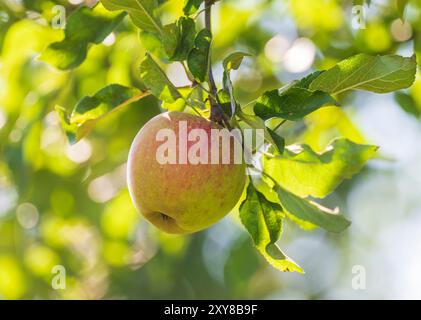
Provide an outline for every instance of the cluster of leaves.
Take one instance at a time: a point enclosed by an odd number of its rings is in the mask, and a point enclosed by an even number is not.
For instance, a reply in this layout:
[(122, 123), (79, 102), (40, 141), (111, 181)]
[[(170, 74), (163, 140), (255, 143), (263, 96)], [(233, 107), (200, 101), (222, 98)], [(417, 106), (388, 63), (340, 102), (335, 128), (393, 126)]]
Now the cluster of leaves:
[[(172, 23), (163, 25), (157, 13), (160, 4), (153, 0), (103, 0), (92, 9), (82, 7), (70, 16), (63, 41), (50, 45), (41, 58), (61, 69), (66, 70), (78, 66), (84, 59), (89, 46), (100, 42), (107, 37), (127, 13), (134, 25), (140, 29), (140, 38), (145, 47), (149, 49), (140, 66), (140, 74), (146, 89), (142, 91), (114, 84), (104, 88), (92, 96), (83, 98), (70, 115), (62, 108), (57, 108), (64, 128), (71, 142), (77, 142), (90, 131), (97, 121), (109, 113), (151, 94), (161, 100), (164, 109), (195, 112), (230, 127), (264, 129), (266, 144), (253, 152), (265, 149), (261, 161), (261, 171), (250, 176), (246, 197), (240, 207), (240, 218), (260, 253), (275, 267), (283, 271), (303, 272), (301, 268), (283, 252), (276, 244), (281, 234), (283, 221), (286, 217), (306, 229), (319, 227), (331, 232), (341, 232), (351, 224), (336, 210), (330, 210), (314, 202), (314, 198), (323, 198), (332, 192), (344, 179), (349, 178), (361, 170), (367, 161), (375, 155), (376, 146), (358, 144), (343, 138), (333, 141), (326, 151), (321, 154), (315, 152), (308, 145), (294, 146), (285, 146), (285, 139), (277, 133), (279, 126), (270, 127), (276, 118), (282, 124), (286, 121), (297, 121), (325, 106), (339, 105), (336, 98), (343, 93), (352, 90), (363, 90), (379, 93), (386, 93), (410, 87), (414, 81), (417, 66), (415, 57), (403, 57), (396, 55), (375, 56), (367, 54), (358, 54), (340, 62), (328, 70), (315, 72), (282, 88), (264, 92), (256, 101), (252, 101), (254, 114), (247, 113), (237, 100), (231, 77), (232, 71), (239, 69), (243, 60), (249, 54), (242, 52), (233, 52), (224, 59), (222, 89), (215, 88), (211, 66), (212, 35), (209, 23), (211, 5), (216, 1), (206, 1), (207, 24), (198, 29), (200, 22), (196, 20), (205, 1), (187, 0), (184, 7), (184, 14)], [(179, 88), (172, 84), (161, 65), (170, 62), (181, 62), (191, 82), (191, 87)], [(75, 26), (90, 24), (88, 30), (82, 34)]]

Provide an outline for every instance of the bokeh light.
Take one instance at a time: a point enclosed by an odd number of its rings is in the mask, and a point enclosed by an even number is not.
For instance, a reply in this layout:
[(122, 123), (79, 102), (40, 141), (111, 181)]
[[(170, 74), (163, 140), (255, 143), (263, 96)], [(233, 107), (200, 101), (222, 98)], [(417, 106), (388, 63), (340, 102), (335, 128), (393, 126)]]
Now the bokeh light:
[(310, 39), (304, 38), (300, 38), (295, 40), (292, 45), (284, 55), (284, 66), (287, 71), (294, 73), (299, 73), (307, 71), (312, 65), (314, 61), (316, 53), (316, 48), (314, 44)]
[(23, 203), (18, 206), (16, 210), (16, 216), (19, 223), (22, 227), (26, 229), (30, 229), (34, 228), (37, 224), (39, 219), (39, 214), (38, 210), (33, 204), (29, 203)]
[(409, 40), (412, 36), (412, 28), (411, 24), (407, 21), (404, 21), (404, 23), (401, 19), (397, 19), (392, 22), (392, 23), (390, 28), (392, 36), (396, 41), (403, 42)]
[(103, 44), (106, 46), (111, 46), (115, 43), (116, 39), (115, 33), (111, 32), (113, 33), (111, 33), (104, 39)]
[(265, 46), (265, 53), (266, 57), (272, 61), (272, 62), (277, 63), (281, 62), (284, 58), (284, 55), (287, 51), (290, 46), (290, 41), (281, 35), (276, 35), (267, 42)]
[(71, 160), (76, 163), (82, 163), (88, 161), (92, 154), (92, 148), (90, 144), (87, 140), (82, 140), (77, 143), (73, 145), (69, 145), (66, 150), (66, 154), (70, 160)]

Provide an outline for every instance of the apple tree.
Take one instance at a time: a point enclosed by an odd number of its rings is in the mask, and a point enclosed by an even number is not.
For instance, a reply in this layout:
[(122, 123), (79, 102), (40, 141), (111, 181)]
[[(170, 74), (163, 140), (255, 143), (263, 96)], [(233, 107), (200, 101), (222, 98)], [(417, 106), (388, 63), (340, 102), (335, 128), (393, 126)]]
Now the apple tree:
[[(394, 54), (381, 55), (357, 53), (324, 69), (319, 70), (279, 87), (270, 88), (255, 99), (241, 103), (236, 95), (237, 89), (232, 80), (232, 73), (240, 69), (244, 59), (253, 59), (253, 52), (229, 50), (222, 62), (222, 79), (215, 79), (213, 57), (212, 10), (217, 1), (211, 0), (186, 0), (182, 15), (171, 21), (163, 22), (161, 7), (163, 1), (147, 0), (102, 0), (92, 8), (81, 7), (70, 16), (66, 26), (64, 39), (49, 45), (40, 58), (62, 71), (77, 68), (84, 60), (91, 46), (102, 42), (122, 21), (127, 15), (138, 30), (140, 43), (148, 50), (138, 68), (143, 83), (138, 87), (127, 87), (117, 83), (111, 84), (79, 101), (71, 112), (60, 106), (56, 108), (70, 143), (76, 143), (89, 133), (98, 121), (123, 108), (129, 108), (135, 102), (152, 95), (161, 101), (161, 109), (197, 114), (227, 128), (250, 129), (263, 129), (265, 144), (253, 150), (253, 154), (259, 157), (258, 164), (248, 167), (248, 183), (239, 207), (239, 218), (252, 238), (257, 249), (270, 264), (282, 271), (303, 272), (302, 268), (283, 252), (277, 243), (281, 235), (283, 219), (289, 219), (305, 229), (322, 228), (329, 232), (339, 233), (349, 227), (350, 223), (337, 209), (327, 208), (316, 202), (332, 193), (343, 181), (358, 173), (370, 159), (376, 156), (377, 146), (356, 143), (340, 136), (333, 140), (324, 152), (317, 152), (308, 145), (285, 140), (280, 129), (288, 123), (298, 123), (311, 114), (324, 107), (340, 108), (344, 97), (351, 91), (360, 90), (381, 94), (408, 88), (414, 83), (417, 67), (416, 56), (405, 57)], [(173, 84), (166, 74), (164, 64), (178, 62), (189, 81), (189, 85), (179, 86)], [(399, 95), (398, 100), (406, 99)]]

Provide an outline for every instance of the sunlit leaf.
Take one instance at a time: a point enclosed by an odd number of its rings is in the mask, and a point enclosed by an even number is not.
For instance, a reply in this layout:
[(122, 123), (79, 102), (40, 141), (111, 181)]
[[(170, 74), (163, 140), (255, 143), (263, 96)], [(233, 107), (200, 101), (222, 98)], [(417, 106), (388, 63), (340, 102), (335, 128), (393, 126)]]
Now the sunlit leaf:
[(264, 170), (278, 182), (281, 186), (298, 195), (304, 197), (310, 196), (323, 198), (332, 192), (344, 179), (348, 179), (361, 170), (367, 161), (373, 157), (377, 149), (376, 146), (356, 144), (346, 139), (342, 138), (334, 141), (323, 154), (316, 153), (308, 145), (303, 145), (296, 148), (296, 150), (286, 148), (284, 154), (273, 158), (265, 157), (263, 164)]
[(113, 30), (121, 21), (124, 17), (126, 13), (117, 13), (106, 11), (100, 3), (92, 9), (86, 7), (82, 7), (73, 13), (68, 19), (65, 30), (65, 38), (60, 42), (52, 43), (42, 54), (40, 59), (49, 63), (59, 69), (64, 70), (75, 68), (81, 64), (85, 59), (87, 55), (89, 44), (100, 44)]
[(176, 102), (171, 103), (167, 103), (164, 101), (161, 106), (162, 106), (162, 108), (167, 110), (170, 111), (177, 111), (181, 112), (185, 109), (186, 105), (186, 103), (185, 99), (181, 98), (180, 98), (175, 101)]
[(120, 109), (149, 95), (149, 92), (142, 92), (136, 89), (130, 88), (115, 84), (106, 87), (97, 92), (95, 95), (82, 98), (76, 106), (71, 114), (68, 114), (66, 110), (59, 106), (56, 107), (62, 126), (65, 131), (70, 143), (75, 143), (81, 139), (90, 132), (97, 122), (107, 115)]
[(299, 266), (282, 252), (276, 243), (280, 236), (282, 231), (282, 219), (283, 217), (282, 208), (279, 204), (270, 202), (260, 193), (254, 187), (251, 182), (247, 189), (247, 197), (240, 207), (240, 217), (241, 221), (251, 236), (256, 247), (259, 251), (268, 261), (274, 267), (282, 271), (293, 271), (302, 273), (303, 271)]
[(355, 89), (364, 90), (380, 93), (385, 93), (409, 87), (414, 83), (417, 66), (415, 56), (408, 58), (396, 55), (374, 56), (363, 54), (359, 54), (348, 59), (344, 60), (322, 74), (310, 84), (310, 90), (320, 90), (332, 94), (337, 94), (346, 91)]
[(316, 111), (309, 115), (305, 120), (306, 129), (302, 137), (302, 143), (307, 144), (312, 147), (315, 152), (323, 152), (330, 143), (335, 139), (339, 137), (344, 137), (358, 144), (366, 144), (367, 142), (363, 135), (357, 127), (351, 120), (345, 109), (340, 108), (333, 106), (327, 106)]
[[(326, 71), (316, 71), (306, 76), (298, 81), (293, 82), (291, 86), (300, 88), (309, 89), (312, 82), (325, 72)], [(288, 85), (286, 89), (289, 88)]]
[(238, 70), (242, 62), (245, 57), (250, 56), (250, 54), (242, 52), (236, 52), (232, 53), (224, 59), (223, 63), (224, 69), (225, 71), (229, 72), (232, 70)]
[(147, 51), (157, 57), (162, 58), (166, 57), (166, 54), (162, 44), (162, 41), (160, 35), (150, 32), (141, 30), (139, 33), (139, 37), (141, 44), (145, 49)]
[(161, 100), (170, 103), (174, 103), (177, 99), (182, 98), (180, 93), (171, 82), (168, 78), (165, 73), (160, 67), (153, 59), (150, 54), (146, 54), (146, 55), (140, 66), (141, 77), (143, 81), (147, 87), (155, 96)]
[(147, 31), (162, 34), (163, 32), (161, 23), (155, 15), (155, 11), (158, 6), (158, 0), (101, 0), (104, 6), (109, 10), (123, 10), (127, 12), (135, 25), (141, 29)]
[(306, 199), (297, 196), (277, 185), (273, 187), (277, 193), (282, 206), (288, 213), (301, 221), (308, 222), (314, 225), (322, 228), (328, 231), (337, 233), (342, 231), (349, 227), (350, 222), (341, 215), (337, 211), (333, 211), (323, 207), (320, 205)]

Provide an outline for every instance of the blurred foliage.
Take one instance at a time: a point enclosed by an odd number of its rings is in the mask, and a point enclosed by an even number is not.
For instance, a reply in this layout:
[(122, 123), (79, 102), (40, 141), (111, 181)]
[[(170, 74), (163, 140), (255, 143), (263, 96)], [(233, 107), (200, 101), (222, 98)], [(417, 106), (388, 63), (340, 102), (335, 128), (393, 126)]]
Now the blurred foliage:
[[(184, 237), (169, 236), (158, 232), (142, 221), (131, 204), (125, 184), (125, 162), (132, 139), (145, 122), (160, 111), (159, 103), (152, 97), (134, 103), (98, 123), (91, 135), (73, 146), (69, 146), (54, 109), (57, 104), (71, 110), (82, 97), (92, 95), (105, 86), (113, 83), (142, 89), (139, 66), (145, 51), (139, 40), (139, 35), (128, 18), (101, 44), (91, 46), (86, 60), (76, 70), (63, 72), (54, 69), (37, 58), (49, 44), (63, 39), (63, 31), (50, 28), (54, 5), (64, 5), (67, 16), (83, 4), (73, 5), (64, 0), (11, 1), (0, 0), (0, 297), (8, 299), (31, 298), (76, 298), (87, 299), (110, 298), (264, 298), (282, 289), (284, 285), (274, 270), (263, 261), (250, 244), (250, 240), (239, 225), (222, 222), (206, 232)], [(265, 91), (281, 87), (286, 82), (317, 69), (326, 69), (339, 61), (359, 52), (376, 54), (399, 53), (410, 56), (414, 47), (421, 58), (421, 0), (411, 0), (404, 11), (405, 23), (399, 20), (402, 11), (395, 1), (371, 1), (365, 29), (352, 29), (352, 1), (314, 0), (224, 0), (217, 3), (215, 19), (213, 63), (221, 68), (216, 80), (222, 81), (222, 58), (237, 49), (255, 55), (244, 59), (245, 69), (231, 72), (239, 100), (243, 102), (254, 100)], [(280, 130), (291, 142), (302, 141), (317, 151), (323, 150), (332, 138), (339, 135), (361, 144), (365, 139), (351, 120), (356, 92), (339, 96), (343, 108), (330, 107), (318, 110), (303, 121), (284, 125)], [(413, 88), (398, 94), (396, 101), (413, 116), (419, 117), (421, 110), (421, 80), (419, 76)], [(51, 285), (53, 265), (62, 265), (66, 267), (67, 290), (53, 290)], [(159, 8), (163, 19), (171, 20), (182, 12), (182, 1), (168, 0)], [(167, 72), (176, 79), (181, 71), (175, 67)], [(153, 39), (149, 38), (143, 44), (153, 46)], [(345, 197), (346, 193), (339, 192), (336, 197)], [(95, 1), (86, 0), (86, 4), (92, 6)]]

